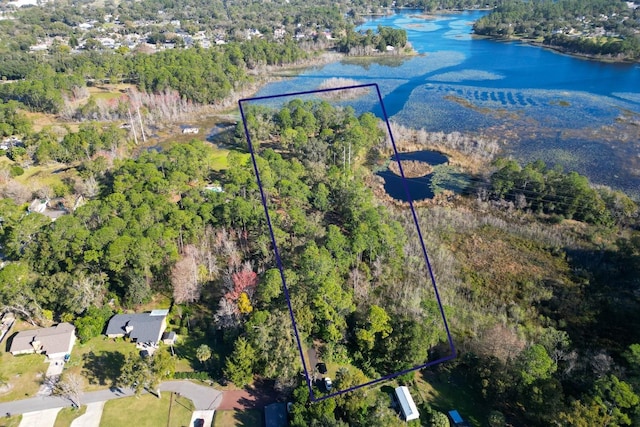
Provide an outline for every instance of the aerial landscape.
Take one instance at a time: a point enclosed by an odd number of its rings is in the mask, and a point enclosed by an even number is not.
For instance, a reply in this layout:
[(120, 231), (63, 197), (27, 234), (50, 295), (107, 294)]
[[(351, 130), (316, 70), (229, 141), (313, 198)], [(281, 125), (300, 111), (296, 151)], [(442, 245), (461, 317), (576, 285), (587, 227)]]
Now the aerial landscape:
[(1, 0), (0, 9), (0, 427), (85, 426), (640, 426), (640, 1), (570, 0), (427, 0), (317, 1), (181, 0)]

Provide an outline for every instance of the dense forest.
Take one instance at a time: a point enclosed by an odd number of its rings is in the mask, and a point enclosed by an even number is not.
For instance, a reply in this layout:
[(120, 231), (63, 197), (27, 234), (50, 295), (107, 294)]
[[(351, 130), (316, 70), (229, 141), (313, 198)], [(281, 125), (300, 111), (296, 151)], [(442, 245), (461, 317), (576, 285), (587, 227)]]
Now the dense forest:
[[(317, 404), (307, 405), (308, 391), (298, 374), (301, 367), (253, 171), (238, 129), (237, 148), (229, 153), (227, 170), (214, 170), (211, 147), (196, 141), (106, 164), (88, 155), (78, 170), (86, 185), (59, 189), (60, 194), (82, 191), (89, 201), (54, 222), (37, 213), (26, 214), (25, 208), (8, 197), (2, 200), (1, 246), (8, 262), (0, 272), (0, 300), (5, 308), (38, 322), (48, 319), (73, 321), (83, 342), (99, 335), (113, 308), (133, 308), (158, 294), (171, 294), (175, 307), (191, 314), (191, 328), (217, 337), (211, 363), (201, 367), (209, 376), (243, 386), (256, 376), (274, 380), (282, 395), (293, 393), (293, 425), (395, 425), (397, 417), (383, 402), (387, 395), (372, 387)], [(478, 177), (477, 195), (417, 210), (441, 288), (442, 297), (460, 355), (457, 360), (421, 373), (446, 377), (493, 409), (490, 419), (522, 425), (545, 425), (557, 421), (580, 425), (629, 425), (637, 421), (640, 324), (637, 293), (640, 264), (637, 205), (621, 193), (592, 189), (585, 178), (537, 163), (521, 167), (512, 161), (498, 159), (486, 181)], [(293, 309), (304, 343), (317, 345), (322, 360), (342, 367), (334, 377), (338, 391), (439, 356), (446, 342), (408, 210), (388, 207), (372, 195), (371, 169), (390, 153), (385, 136), (373, 115), (356, 116), (350, 108), (336, 108), (327, 103), (294, 101), (277, 110), (250, 108), (246, 122), (258, 148), (257, 160), (289, 286)], [(86, 126), (62, 140), (60, 150), (84, 156), (87, 150), (102, 150), (112, 131)], [(440, 417), (426, 402), (420, 404), (427, 423)], [(205, 190), (211, 179), (218, 180), (225, 192)], [(349, 145), (353, 154), (351, 163), (343, 159)], [(416, 378), (409, 374), (400, 380), (410, 385)], [(97, 145), (80, 148), (87, 139)]]
[[(385, 13), (391, 2), (292, 2), (123, 2), (79, 9), (70, 3), (16, 10), (14, 20), (0, 20), (0, 74), (6, 82), (0, 85), (0, 135), (9, 142), (0, 163), (0, 311), (11, 311), (32, 323), (73, 322), (81, 345), (99, 337), (112, 313), (139, 310), (161, 299), (171, 306), (168, 326), (186, 339), (175, 347), (179, 358), (191, 353), (193, 371), (175, 372), (175, 359), (167, 350), (150, 359), (127, 356), (113, 378), (114, 384), (153, 389), (162, 378), (187, 377), (244, 387), (258, 380), (273, 384), (279, 400), (292, 402), (291, 426), (395, 426), (400, 419), (389, 406), (388, 384), (406, 384), (413, 388), (423, 425), (444, 425), (451, 401), (423, 393), (425, 382), (465, 403), (473, 425), (640, 425), (640, 223), (638, 203), (620, 192), (592, 185), (586, 177), (538, 161), (522, 165), (511, 159), (494, 158), (499, 144), (478, 137), (393, 128), (400, 149), (431, 148), (456, 155), (470, 179), (463, 195), (448, 192), (420, 205), (416, 212), (458, 355), (453, 361), (398, 377), (391, 382), (311, 404), (289, 312), (242, 123), (222, 137), (224, 150), (205, 141), (175, 142), (150, 149), (131, 139), (132, 113), (145, 123), (172, 123), (205, 105), (224, 106), (260, 82), (273, 67), (304, 63), (326, 47), (357, 54), (406, 46), (406, 32), (384, 28), (362, 34), (352, 29), (364, 13)], [(375, 172), (388, 164), (393, 152), (379, 118), (326, 100), (293, 100), (277, 107), (251, 105), (246, 117), (302, 345), (332, 369), (335, 390), (341, 390), (448, 355), (449, 348), (410, 210), (383, 197)], [(621, 2), (488, 2), (495, 10), (476, 24), (476, 33), (533, 38), (553, 43), (598, 43), (600, 54), (634, 57), (638, 13)], [(225, 44), (154, 50), (107, 49), (93, 42), (78, 50), (76, 43), (100, 38), (98, 28), (81, 33), (76, 26), (89, 20), (108, 27), (107, 14), (117, 15), (131, 34), (154, 20), (148, 39), (155, 45), (175, 44), (176, 19), (187, 34), (224, 29)], [(626, 17), (621, 23), (599, 22), (605, 31), (618, 34), (595, 40), (555, 32), (576, 17), (601, 15)], [(478, 6), (465, 1), (396, 2), (397, 6), (436, 10)], [(65, 213), (54, 221), (29, 207), (32, 200), (54, 200)], [(95, 86), (126, 87), (108, 102), (90, 94)], [(38, 39), (59, 36), (69, 41), (31, 52)], [(328, 394), (321, 381), (311, 382), (315, 398)], [(299, 28), (316, 32), (314, 38), (293, 38)], [(265, 37), (246, 40), (247, 29), (257, 29)], [(272, 31), (283, 26), (287, 35), (277, 40)]]
[(504, 2), (474, 24), (475, 34), (504, 38), (514, 37), (540, 41), (549, 46), (573, 53), (610, 57), (637, 61), (640, 57), (640, 8), (636, 2), (588, 0), (581, 1), (567, 0), (554, 2), (542, 1), (524, 1), (513, 0)]
[[(273, 65), (292, 64), (309, 56), (293, 42), (279, 43), (257, 40), (249, 42), (229, 44), (217, 49), (166, 50), (153, 55), (125, 55), (95, 52), (73, 55), (69, 53), (53, 57), (46, 63), (37, 65), (27, 62), (4, 62), (0, 69), (1, 74), (9, 78), (22, 80), (0, 85), (0, 99), (5, 101), (16, 100), (34, 112), (60, 113), (65, 106), (65, 99), (70, 100), (82, 93), (88, 84), (128, 82), (136, 84), (142, 92), (159, 93), (169, 89), (177, 91), (181, 98), (200, 104), (212, 104), (222, 100), (234, 90), (241, 89), (250, 79), (248, 71), (261, 65)], [(120, 114), (123, 118), (125, 113), (120, 110)]]

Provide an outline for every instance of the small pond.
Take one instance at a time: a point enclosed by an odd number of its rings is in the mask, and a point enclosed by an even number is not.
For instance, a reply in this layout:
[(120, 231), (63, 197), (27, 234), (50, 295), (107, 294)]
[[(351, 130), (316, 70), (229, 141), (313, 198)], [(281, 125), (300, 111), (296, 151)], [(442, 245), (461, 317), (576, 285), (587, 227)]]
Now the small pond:
[[(410, 195), (413, 201), (434, 198), (434, 193), (431, 184), (433, 173), (419, 177), (413, 178), (404, 178)], [(394, 199), (406, 202), (408, 201), (402, 177), (387, 169), (376, 174), (384, 179), (384, 188), (387, 194)], [(444, 164), (448, 162), (448, 158), (444, 155), (438, 152), (427, 150), (412, 152), (398, 153), (398, 157), (402, 161), (408, 160), (425, 162), (433, 166)], [(396, 162), (395, 155), (390, 161)]]

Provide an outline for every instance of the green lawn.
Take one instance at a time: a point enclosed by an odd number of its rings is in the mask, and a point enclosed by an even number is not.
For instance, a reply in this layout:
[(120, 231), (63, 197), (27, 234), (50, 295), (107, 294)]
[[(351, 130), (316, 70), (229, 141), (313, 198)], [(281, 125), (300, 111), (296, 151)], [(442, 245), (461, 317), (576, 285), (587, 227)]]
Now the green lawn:
[(0, 427), (18, 427), (20, 423), (22, 416), (23, 415), (13, 415), (15, 416), (8, 417), (4, 417), (0, 418)]
[(4, 402), (32, 397), (36, 394), (40, 386), (40, 382), (48, 367), (45, 361), (45, 356), (35, 354), (14, 356), (7, 352), (1, 350), (0, 355), (0, 376), (8, 382), (10, 389), (0, 393), (0, 401)]
[(198, 369), (201, 369), (201, 364), (196, 357), (196, 349), (201, 344), (207, 344), (211, 347), (211, 343), (207, 341), (203, 338), (199, 339), (194, 339), (188, 336), (181, 336), (179, 340), (174, 347), (174, 351), (177, 356), (175, 370), (177, 372), (192, 372)]
[[(68, 168), (61, 164), (52, 164), (54, 165), (33, 166), (24, 169), (24, 174), (15, 177), (14, 179), (21, 184), (38, 187), (47, 186), (53, 189), (64, 187), (63, 179), (77, 177), (77, 171), (73, 168)], [(56, 173), (54, 171), (65, 170)]]
[(111, 386), (120, 373), (120, 369), (127, 354), (138, 352), (137, 351), (135, 344), (121, 339), (111, 339), (103, 335), (92, 339), (83, 345), (77, 342), (72, 351), (70, 360), (64, 369), (83, 375), (87, 380), (85, 387), (85, 391), (91, 391), (101, 389)]
[(123, 426), (150, 427), (166, 426), (171, 427), (180, 427), (189, 425), (194, 407), (192, 402), (184, 397), (176, 397), (174, 393), (164, 392), (161, 399), (149, 394), (136, 397), (123, 398), (108, 401), (105, 405), (100, 425), (102, 427), (119, 427)]
[(216, 411), (214, 421), (214, 427), (259, 427), (263, 425), (262, 412), (258, 410), (245, 410), (241, 411), (237, 410), (224, 410), (222, 411)]
[(55, 422), (54, 427), (69, 427), (72, 421), (85, 413), (87, 408), (85, 404), (78, 409), (71, 408), (67, 407), (63, 408), (59, 411)]
[[(215, 147), (211, 155), (210, 160), (211, 168), (215, 170), (222, 170), (228, 167), (227, 155), (228, 157), (229, 150)], [(249, 155), (247, 153), (247, 158)]]

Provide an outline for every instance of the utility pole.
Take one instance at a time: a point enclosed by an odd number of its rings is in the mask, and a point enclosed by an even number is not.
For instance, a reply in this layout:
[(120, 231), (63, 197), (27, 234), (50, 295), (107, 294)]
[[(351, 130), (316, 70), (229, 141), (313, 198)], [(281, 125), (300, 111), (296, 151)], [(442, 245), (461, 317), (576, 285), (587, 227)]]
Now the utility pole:
[(346, 165), (346, 148), (347, 147), (343, 146), (343, 170), (345, 169)]
[(138, 117), (141, 128), (142, 138), (143, 136), (143, 142), (146, 143), (146, 137), (144, 131), (143, 124), (141, 118), (140, 112), (139, 111), (139, 107), (136, 107)]
[(129, 122), (131, 126), (134, 136), (134, 140), (136, 145), (138, 145), (137, 133), (136, 132), (134, 123), (131, 115), (130, 108), (128, 110)]

